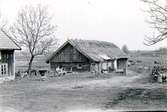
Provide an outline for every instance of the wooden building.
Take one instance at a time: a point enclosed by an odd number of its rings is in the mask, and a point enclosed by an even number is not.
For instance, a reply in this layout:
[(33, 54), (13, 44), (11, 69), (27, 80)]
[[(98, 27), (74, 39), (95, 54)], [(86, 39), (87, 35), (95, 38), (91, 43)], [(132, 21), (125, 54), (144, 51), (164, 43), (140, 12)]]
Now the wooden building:
[[(28, 61), (29, 57), (27, 53), (26, 54), (22, 52), (16, 52), (15, 55), (15, 61), (16, 59), (15, 64), (16, 70), (15, 68), (16, 73), (20, 73), (18, 72), (23, 73), (19, 75), (23, 75), (20, 77), (23, 77), (24, 75), (28, 75), (24, 72), (27, 71), (28, 65)], [(45, 62), (46, 58), (46, 56), (44, 55), (39, 55), (35, 57), (32, 64), (32, 73), (36, 75), (40, 75), (37, 73), (40, 73), (41, 71), (45, 71), (43, 72), (48, 73), (50, 70), (50, 65)]]
[(86, 71), (97, 72), (110, 72), (114, 71), (117, 72), (121, 72), (126, 73), (126, 69), (127, 57), (117, 46), (112, 43), (108, 42), (92, 40), (75, 40), (71, 39), (69, 40), (68, 40), (61, 46), (47, 59), (47, 63), (51, 63), (50, 64), (52, 70), (56, 70), (57, 67), (61, 67), (65, 69), (67, 71), (75, 71), (82, 72)]
[(5, 79), (11, 80), (15, 78), (15, 58), (14, 51), (17, 50), (21, 50), (21, 48), (7, 35), (4, 31), (0, 30), (0, 80), (7, 80)]

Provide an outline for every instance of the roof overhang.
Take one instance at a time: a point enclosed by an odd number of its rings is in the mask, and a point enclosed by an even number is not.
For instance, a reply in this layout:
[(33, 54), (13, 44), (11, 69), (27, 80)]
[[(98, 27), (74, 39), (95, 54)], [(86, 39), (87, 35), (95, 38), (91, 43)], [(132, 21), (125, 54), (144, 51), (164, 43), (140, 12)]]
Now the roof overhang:
[(0, 47), (0, 50), (21, 50), (21, 47), (13, 40), (11, 36), (10, 37), (8, 33), (7, 35), (7, 33), (4, 29), (0, 29), (5, 36), (10, 40), (13, 42), (14, 46), (10, 47), (12, 46), (9, 47), (5, 47), (5, 46)]
[(0, 48), (0, 50), (21, 50), (21, 48)]

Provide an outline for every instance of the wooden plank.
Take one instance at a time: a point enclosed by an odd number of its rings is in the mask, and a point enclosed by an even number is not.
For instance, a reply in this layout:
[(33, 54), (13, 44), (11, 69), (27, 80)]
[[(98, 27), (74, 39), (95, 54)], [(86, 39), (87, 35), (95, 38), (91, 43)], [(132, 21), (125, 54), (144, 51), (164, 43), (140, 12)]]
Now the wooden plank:
[(69, 44), (67, 44), (63, 49), (62, 48), (60, 52), (59, 50), (59, 54), (58, 52), (56, 56), (55, 54), (55, 56), (52, 60), (51, 62), (88, 62), (89, 60), (89, 59), (79, 52), (79, 51)]

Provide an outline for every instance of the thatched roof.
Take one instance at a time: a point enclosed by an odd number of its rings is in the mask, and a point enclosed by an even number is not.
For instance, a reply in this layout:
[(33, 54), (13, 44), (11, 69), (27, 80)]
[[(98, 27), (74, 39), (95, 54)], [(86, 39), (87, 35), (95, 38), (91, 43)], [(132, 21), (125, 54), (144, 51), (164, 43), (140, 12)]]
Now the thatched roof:
[(16, 50), (20, 50), (21, 49), (9, 36), (2, 30), (0, 30), (0, 49), (3, 50), (1, 49), (6, 50), (11, 50), (9, 49)]
[(76, 40), (71, 39), (67, 41), (61, 46), (61, 47), (48, 58), (47, 61), (48, 62), (65, 46), (69, 43), (70, 44), (77, 49), (77, 50), (88, 58), (92, 60), (97, 62), (106, 60), (110, 60), (111, 58), (111, 60), (117, 58), (117, 59), (120, 58), (127, 58), (126, 54), (121, 51), (119, 47), (118, 48), (115, 44), (108, 42), (103, 41), (89, 40), (82, 40), (74, 39)]

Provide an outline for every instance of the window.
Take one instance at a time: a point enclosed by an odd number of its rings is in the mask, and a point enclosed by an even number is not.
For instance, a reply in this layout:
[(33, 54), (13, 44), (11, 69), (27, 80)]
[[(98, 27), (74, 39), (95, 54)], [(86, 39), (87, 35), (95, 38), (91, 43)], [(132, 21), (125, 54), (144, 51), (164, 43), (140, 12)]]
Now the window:
[(4, 63), (8, 62), (9, 55), (8, 54), (3, 52), (3, 54), (1, 51), (1, 62)]
[(0, 72), (1, 76), (7, 75), (8, 73), (8, 71), (7, 64), (1, 64), (0, 67)]

